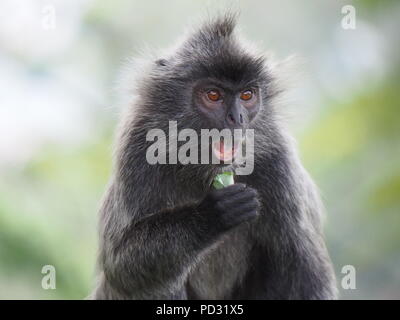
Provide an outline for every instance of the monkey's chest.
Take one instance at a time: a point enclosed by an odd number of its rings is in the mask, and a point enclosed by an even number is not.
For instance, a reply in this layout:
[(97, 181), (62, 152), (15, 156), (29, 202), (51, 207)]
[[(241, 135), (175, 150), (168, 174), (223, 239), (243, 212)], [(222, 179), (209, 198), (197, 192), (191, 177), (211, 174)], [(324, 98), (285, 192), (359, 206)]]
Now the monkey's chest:
[(236, 284), (242, 280), (247, 270), (248, 255), (250, 247), (247, 235), (247, 226), (244, 225), (226, 235), (223, 240), (201, 258), (197, 266), (193, 269), (188, 278), (187, 285), (188, 295), (190, 299), (229, 299), (230, 295)]

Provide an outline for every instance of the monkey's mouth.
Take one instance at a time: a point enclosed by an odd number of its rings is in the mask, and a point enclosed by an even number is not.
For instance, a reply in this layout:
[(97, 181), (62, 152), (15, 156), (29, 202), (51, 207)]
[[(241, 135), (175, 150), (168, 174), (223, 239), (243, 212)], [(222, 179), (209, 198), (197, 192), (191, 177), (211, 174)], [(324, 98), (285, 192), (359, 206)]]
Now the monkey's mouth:
[(213, 152), (217, 159), (224, 162), (232, 161), (235, 157), (237, 154), (239, 148), (239, 143), (230, 144), (225, 144), (223, 140), (220, 140), (220, 141), (213, 144)]

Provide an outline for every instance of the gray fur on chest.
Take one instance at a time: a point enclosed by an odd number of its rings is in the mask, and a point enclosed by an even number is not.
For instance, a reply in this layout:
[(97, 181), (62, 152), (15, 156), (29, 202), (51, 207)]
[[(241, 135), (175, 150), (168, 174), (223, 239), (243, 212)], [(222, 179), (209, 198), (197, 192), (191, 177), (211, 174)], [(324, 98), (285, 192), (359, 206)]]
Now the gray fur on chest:
[(229, 297), (235, 285), (239, 284), (243, 278), (247, 270), (247, 265), (248, 257), (251, 245), (249, 241), (248, 234), (249, 226), (245, 224), (225, 235), (209, 252), (205, 253), (198, 263), (193, 269), (189, 275), (188, 280), (188, 286), (197, 298), (202, 299), (225, 299)]
[[(188, 288), (196, 298), (203, 299), (218, 299), (229, 298), (234, 286), (237, 286), (243, 278), (247, 270), (247, 265), (248, 257), (251, 247), (249, 236), (250, 226), (246, 223), (224, 235), (221, 239), (205, 252), (201, 254), (198, 260), (192, 268), (186, 280)], [(170, 186), (180, 186), (179, 189), (170, 188), (167, 193), (167, 206), (172, 208), (190, 203), (198, 203), (210, 191), (211, 177), (202, 180), (194, 179), (186, 179), (182, 181), (190, 181), (191, 183), (183, 187), (172, 180)], [(209, 175), (213, 177), (215, 173)]]

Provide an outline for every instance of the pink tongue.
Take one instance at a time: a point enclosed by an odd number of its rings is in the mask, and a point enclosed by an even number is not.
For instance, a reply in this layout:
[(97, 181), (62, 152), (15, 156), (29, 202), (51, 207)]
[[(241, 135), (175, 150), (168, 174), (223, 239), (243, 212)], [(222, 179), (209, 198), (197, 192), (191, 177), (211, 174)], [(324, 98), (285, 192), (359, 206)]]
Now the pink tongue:
[(234, 148), (230, 150), (225, 150), (225, 146), (223, 141), (221, 141), (220, 143), (219, 141), (219, 146), (218, 151), (219, 149), (219, 155), (217, 155), (220, 160), (225, 160), (223, 161), (231, 160), (235, 151), (235, 148)]
[(224, 154), (222, 153), (224, 153), (224, 148), (225, 150), (224, 146), (224, 142), (220, 142), (219, 149), (220, 153)]

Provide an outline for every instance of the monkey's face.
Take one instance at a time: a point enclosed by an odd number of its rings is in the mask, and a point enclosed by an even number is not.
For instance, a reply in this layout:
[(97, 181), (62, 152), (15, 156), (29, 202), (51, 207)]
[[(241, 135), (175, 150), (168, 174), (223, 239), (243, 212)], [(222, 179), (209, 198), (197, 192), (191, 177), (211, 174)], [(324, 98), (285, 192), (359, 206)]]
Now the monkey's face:
[(210, 124), (211, 127), (221, 130), (224, 129), (246, 129), (249, 123), (254, 119), (260, 108), (261, 97), (259, 93), (259, 87), (252, 85), (239, 86), (227, 82), (209, 79), (199, 80), (194, 87), (193, 92), (193, 105)]
[[(172, 120), (176, 121), (178, 130), (189, 128), (195, 130), (200, 138), (203, 129), (223, 131), (229, 130), (233, 137), (237, 131), (243, 130), (242, 138), (245, 134), (245, 129), (256, 129), (258, 115), (268, 112), (271, 77), (263, 56), (254, 52), (242, 44), (232, 35), (233, 25), (223, 21), (210, 26), (206, 25), (190, 37), (167, 58), (155, 61), (150, 77), (144, 84), (144, 105), (152, 116), (151, 123), (165, 125)], [(242, 142), (234, 141), (229, 144), (224, 139), (206, 146), (221, 160), (233, 160), (238, 149), (237, 142), (242, 146)]]
[[(251, 84), (244, 85), (226, 81), (208, 78), (197, 81), (194, 86), (192, 94), (193, 98), (193, 106), (199, 114), (203, 118), (203, 122), (207, 123), (210, 128), (221, 130), (228, 129), (232, 131), (236, 129), (245, 130), (260, 110), (261, 97), (259, 87)], [(220, 160), (224, 162), (234, 160), (239, 146), (243, 141), (235, 140), (230, 144), (222, 139), (218, 142), (215, 142), (210, 146), (214, 155)]]

